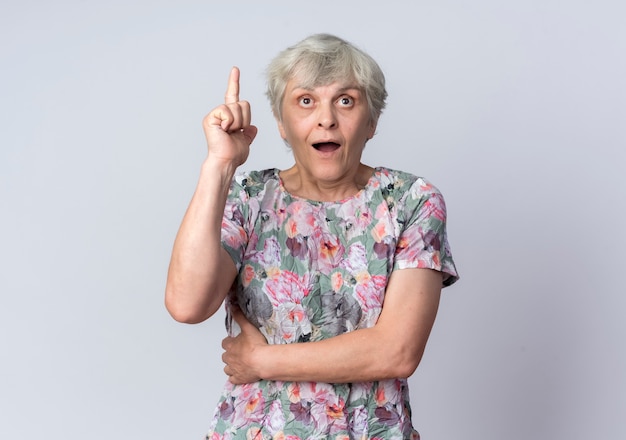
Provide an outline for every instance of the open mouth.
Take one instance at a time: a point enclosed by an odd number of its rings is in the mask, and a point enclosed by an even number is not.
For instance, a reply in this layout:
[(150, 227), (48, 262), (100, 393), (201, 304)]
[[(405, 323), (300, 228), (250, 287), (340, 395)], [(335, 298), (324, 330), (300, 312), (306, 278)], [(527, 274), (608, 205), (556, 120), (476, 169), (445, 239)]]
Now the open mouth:
[(332, 152), (340, 148), (340, 144), (333, 142), (319, 142), (321, 143), (317, 143), (313, 144), (313, 147), (317, 150), (321, 152)]

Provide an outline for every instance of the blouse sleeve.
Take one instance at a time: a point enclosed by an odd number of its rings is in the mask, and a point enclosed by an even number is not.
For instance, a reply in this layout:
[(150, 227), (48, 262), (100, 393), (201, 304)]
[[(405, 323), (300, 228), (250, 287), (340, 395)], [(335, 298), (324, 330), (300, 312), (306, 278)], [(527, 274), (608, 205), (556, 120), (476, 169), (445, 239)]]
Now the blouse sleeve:
[(222, 246), (230, 255), (239, 271), (248, 239), (248, 234), (246, 230), (247, 206), (247, 202), (249, 197), (244, 187), (245, 177), (238, 175), (232, 180), (225, 208), (221, 226), (221, 238)]
[(448, 286), (457, 281), (459, 277), (451, 254), (446, 231), (446, 206), (443, 196), (438, 189), (423, 178), (418, 178), (403, 195), (399, 201), (398, 212), (398, 220), (401, 226), (395, 252), (394, 269), (417, 268), (428, 268), (444, 273), (443, 286)]

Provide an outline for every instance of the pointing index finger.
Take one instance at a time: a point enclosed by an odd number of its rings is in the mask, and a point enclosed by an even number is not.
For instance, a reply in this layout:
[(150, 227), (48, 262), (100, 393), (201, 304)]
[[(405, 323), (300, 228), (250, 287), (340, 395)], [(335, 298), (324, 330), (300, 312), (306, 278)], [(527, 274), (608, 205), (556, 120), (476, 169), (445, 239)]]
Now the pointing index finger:
[(232, 67), (229, 77), (227, 89), (225, 96), (225, 104), (235, 103), (239, 101), (239, 82), (240, 72), (237, 67)]

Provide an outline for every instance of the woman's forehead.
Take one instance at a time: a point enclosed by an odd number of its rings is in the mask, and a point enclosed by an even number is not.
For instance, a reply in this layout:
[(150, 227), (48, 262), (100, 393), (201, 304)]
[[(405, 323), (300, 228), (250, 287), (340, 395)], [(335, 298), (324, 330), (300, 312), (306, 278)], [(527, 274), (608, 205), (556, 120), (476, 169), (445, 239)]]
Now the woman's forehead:
[(296, 76), (288, 81), (286, 87), (287, 91), (299, 90), (314, 91), (317, 89), (328, 89), (336, 91), (341, 91), (356, 90), (361, 91), (362, 89), (357, 82), (357, 81), (351, 78), (341, 79), (330, 79), (327, 81), (310, 81), (309, 79)]

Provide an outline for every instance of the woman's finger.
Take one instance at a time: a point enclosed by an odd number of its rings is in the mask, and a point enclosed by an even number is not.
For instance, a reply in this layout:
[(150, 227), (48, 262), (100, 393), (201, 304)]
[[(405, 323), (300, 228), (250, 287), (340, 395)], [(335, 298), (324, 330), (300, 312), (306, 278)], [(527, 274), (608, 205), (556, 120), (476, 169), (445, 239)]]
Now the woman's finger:
[(224, 350), (227, 350), (232, 344), (232, 337), (229, 336), (225, 338), (222, 341), (221, 345)]
[(232, 67), (229, 77), (227, 89), (225, 96), (225, 104), (237, 103), (239, 100), (239, 82), (240, 72), (237, 67)]

